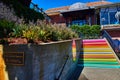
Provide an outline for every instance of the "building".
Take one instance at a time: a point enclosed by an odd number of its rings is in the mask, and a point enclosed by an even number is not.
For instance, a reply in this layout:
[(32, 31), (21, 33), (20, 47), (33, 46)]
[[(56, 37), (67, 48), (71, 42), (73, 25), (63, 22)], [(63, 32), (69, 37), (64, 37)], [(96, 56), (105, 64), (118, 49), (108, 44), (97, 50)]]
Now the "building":
[(101, 1), (97, 1), (99, 2), (95, 2), (85, 3), (87, 4), (83, 3), (79, 3), (81, 2), (75, 3), (73, 5), (56, 8), (53, 8), (46, 11), (47, 15), (51, 18), (51, 22), (54, 23), (66, 25), (68, 26), (74, 24), (82, 25), (87, 24), (91, 25), (96, 24), (100, 24), (99, 13), (96, 13), (96, 8), (94, 7), (102, 5), (111, 4), (111, 2)]
[(107, 25), (116, 24), (120, 24), (120, 3), (112, 3), (114, 4), (109, 4), (101, 6), (97, 6), (96, 9), (98, 9), (100, 14), (100, 24), (103, 25)]

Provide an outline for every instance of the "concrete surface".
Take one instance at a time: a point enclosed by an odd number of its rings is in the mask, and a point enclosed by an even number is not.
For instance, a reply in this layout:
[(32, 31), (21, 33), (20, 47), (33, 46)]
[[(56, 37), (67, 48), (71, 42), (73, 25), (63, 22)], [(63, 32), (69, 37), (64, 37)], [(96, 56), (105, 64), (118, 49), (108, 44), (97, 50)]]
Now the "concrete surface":
[(96, 68), (87, 68), (85, 67), (82, 72), (78, 80), (120, 80), (120, 69), (110, 69)]

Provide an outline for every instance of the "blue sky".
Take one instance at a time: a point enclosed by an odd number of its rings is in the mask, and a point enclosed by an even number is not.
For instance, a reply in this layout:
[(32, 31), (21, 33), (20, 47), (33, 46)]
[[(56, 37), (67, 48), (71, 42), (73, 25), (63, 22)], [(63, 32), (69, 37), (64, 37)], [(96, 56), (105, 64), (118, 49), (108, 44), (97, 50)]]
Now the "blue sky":
[[(38, 4), (39, 7), (44, 9), (45, 10), (50, 9), (48, 8), (53, 8), (57, 7), (70, 5), (74, 3), (79, 2), (87, 3), (87, 2), (100, 1), (98, 0), (32, 0), (33, 3)], [(120, 2), (120, 0), (107, 0), (105, 1), (114, 2)]]

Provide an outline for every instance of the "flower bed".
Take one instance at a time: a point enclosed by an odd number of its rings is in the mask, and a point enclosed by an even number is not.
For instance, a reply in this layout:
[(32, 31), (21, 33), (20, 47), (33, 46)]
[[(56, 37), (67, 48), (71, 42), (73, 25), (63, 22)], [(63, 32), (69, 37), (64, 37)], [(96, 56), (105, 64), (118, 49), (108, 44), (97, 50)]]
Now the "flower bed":
[(45, 22), (41, 21), (39, 21), (35, 24), (29, 25), (31, 24), (17, 24), (10, 22), (9, 22), (5, 20), (0, 20), (0, 25), (2, 29), (0, 30), (0, 34), (2, 34), (2, 36), (0, 36), (2, 39), (0, 40), (1, 44), (2, 42), (7, 43), (21, 43), (19, 44), (24, 43), (35, 43), (48, 42), (55, 41), (66, 40), (74, 38), (78, 38), (78, 35), (69, 28), (65, 27), (67, 26), (62, 26), (55, 24), (53, 25), (49, 23), (49, 24)]

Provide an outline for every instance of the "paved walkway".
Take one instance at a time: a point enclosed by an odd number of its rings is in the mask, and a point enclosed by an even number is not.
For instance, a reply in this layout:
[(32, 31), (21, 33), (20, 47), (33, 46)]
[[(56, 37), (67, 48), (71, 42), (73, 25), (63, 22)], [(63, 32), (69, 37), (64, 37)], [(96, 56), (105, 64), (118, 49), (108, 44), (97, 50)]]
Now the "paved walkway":
[(120, 80), (120, 69), (109, 69), (95, 68), (87, 68), (85, 67), (82, 72), (78, 80)]

